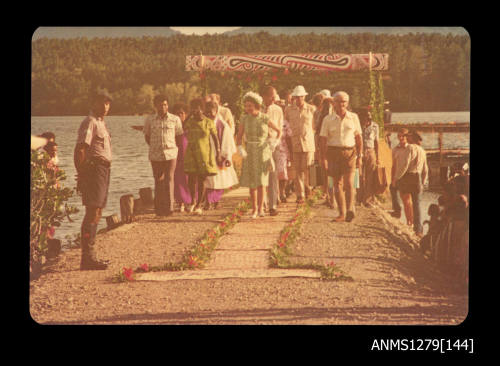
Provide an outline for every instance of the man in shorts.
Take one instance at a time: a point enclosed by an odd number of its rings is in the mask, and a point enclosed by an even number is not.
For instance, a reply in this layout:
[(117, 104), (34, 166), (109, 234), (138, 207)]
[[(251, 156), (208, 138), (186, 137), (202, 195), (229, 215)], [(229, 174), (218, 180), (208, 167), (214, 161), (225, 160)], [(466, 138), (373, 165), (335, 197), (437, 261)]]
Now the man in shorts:
[(328, 175), (333, 177), (335, 196), (339, 210), (339, 216), (333, 220), (336, 222), (351, 221), (354, 217), (354, 181), (355, 169), (360, 167), (363, 149), (362, 132), (359, 119), (356, 113), (348, 111), (349, 96), (346, 92), (339, 91), (333, 95), (334, 105), (334, 113), (327, 115), (323, 120), (320, 133), (320, 145), (323, 150), (323, 156), (326, 157), (328, 168)]
[(102, 210), (106, 205), (110, 179), (110, 170), (112, 157), (111, 150), (111, 138), (104, 120), (109, 111), (112, 99), (108, 92), (99, 92), (93, 99), (92, 108), (88, 116), (84, 119), (79, 127), (77, 141), (74, 152), (74, 162), (77, 173), (77, 189), (82, 195), (82, 203), (86, 209), (81, 228), (81, 270), (103, 270), (107, 268), (107, 263), (97, 260), (94, 246), (98, 224), (102, 214)]

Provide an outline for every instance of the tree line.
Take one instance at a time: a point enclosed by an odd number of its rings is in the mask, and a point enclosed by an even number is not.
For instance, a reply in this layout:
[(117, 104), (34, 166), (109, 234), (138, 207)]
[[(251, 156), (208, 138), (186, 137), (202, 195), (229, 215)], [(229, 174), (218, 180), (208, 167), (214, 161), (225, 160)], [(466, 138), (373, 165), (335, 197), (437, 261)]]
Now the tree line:
[(112, 114), (123, 115), (151, 113), (153, 96), (161, 92), (168, 95), (171, 103), (178, 101), (188, 102), (192, 98), (206, 92), (216, 92), (232, 107), (236, 107), (242, 90), (256, 88), (270, 83), (280, 92), (302, 83), (310, 95), (323, 89), (344, 90), (351, 94), (351, 102), (355, 107), (368, 103), (370, 94), (368, 72), (333, 72), (327, 73), (305, 72), (268, 72), (264, 74), (206, 72), (202, 74), (184, 71), (186, 55), (240, 53), (367, 53), (389, 53), (389, 70), (382, 73), (385, 98), (391, 102), (391, 109), (398, 112), (441, 111), (461, 111), (470, 109), (470, 38), (466, 36), (431, 34), (390, 35), (365, 33), (353, 34), (327, 34), (271, 35), (267, 31), (254, 34), (220, 35), (177, 35), (168, 37), (116, 38), (38, 39), (32, 43), (32, 72), (31, 77), (32, 115), (85, 115), (88, 111), (88, 96), (98, 88), (106, 88), (115, 97)]

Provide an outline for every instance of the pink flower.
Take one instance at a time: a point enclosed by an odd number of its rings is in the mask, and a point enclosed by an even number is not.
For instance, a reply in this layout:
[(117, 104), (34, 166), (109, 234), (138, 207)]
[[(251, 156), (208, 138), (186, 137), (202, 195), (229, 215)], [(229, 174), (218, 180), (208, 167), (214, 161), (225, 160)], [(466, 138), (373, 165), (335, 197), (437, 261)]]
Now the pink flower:
[(283, 242), (279, 242), (278, 245), (281, 249), (282, 248), (285, 246), (285, 243)]
[(125, 268), (124, 266), (123, 271), (123, 273), (126, 278), (128, 281), (132, 281), (134, 280), (133, 275), (134, 272), (133, 272), (132, 268)]
[(148, 264), (146, 263), (143, 264), (139, 267), (146, 272), (150, 271), (149, 270)]
[(222, 222), (220, 225), (221, 228), (222, 226), (222, 228), (226, 226), (226, 222)]

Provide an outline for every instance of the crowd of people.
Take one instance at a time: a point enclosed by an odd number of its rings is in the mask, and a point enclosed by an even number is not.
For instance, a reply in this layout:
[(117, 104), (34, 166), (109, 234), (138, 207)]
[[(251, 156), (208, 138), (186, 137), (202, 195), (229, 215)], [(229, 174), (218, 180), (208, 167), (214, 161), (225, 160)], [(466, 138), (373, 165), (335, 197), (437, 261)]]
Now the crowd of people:
[[(362, 108), (353, 112), (349, 104), (349, 95), (341, 90), (332, 94), (329, 90), (321, 90), (306, 101), (309, 94), (301, 84), (290, 91), (283, 91), (281, 99), (274, 87), (266, 86), (257, 92), (251, 91), (242, 96), (244, 111), (237, 125), (230, 109), (222, 105), (219, 94), (212, 94), (191, 100), (188, 104), (178, 102), (171, 107), (166, 96), (158, 95), (153, 99), (155, 112), (145, 118), (143, 132), (154, 179), (154, 209), (157, 216), (170, 216), (177, 210), (191, 214), (200, 214), (219, 205), (225, 190), (238, 185), (249, 188), (252, 207), (250, 215), (252, 219), (268, 215), (279, 215), (279, 205), (289, 200), (293, 190), (298, 205), (308, 198), (314, 185), (323, 187), (325, 204), (332, 208), (337, 207), (339, 215), (332, 220), (336, 222), (351, 221), (355, 218), (355, 200), (368, 207), (372, 207), (376, 193), (374, 189), (377, 168), (380, 164), (378, 124), (373, 121), (370, 108)], [(97, 225), (107, 200), (112, 156), (110, 135), (104, 122), (113, 100), (110, 94), (104, 91), (94, 98), (90, 114), (81, 122), (74, 153), (74, 162), (77, 172), (77, 189), (82, 195), (82, 202), (86, 209), (81, 229), (81, 270), (106, 269), (108, 263), (97, 260), (94, 247)], [(401, 199), (408, 225), (412, 225), (417, 235), (422, 236), (420, 197), (428, 175), (426, 155), (420, 144), (422, 139), (417, 133), (402, 129), (398, 134), (399, 143), (392, 151), (393, 162), (390, 188), (393, 204), (393, 216), (401, 217)], [(240, 178), (236, 172), (233, 159), (238, 153), (242, 161)], [(56, 145), (53, 141), (44, 147), (57, 159)], [(317, 169), (316, 181), (311, 184), (310, 173), (313, 167)]]

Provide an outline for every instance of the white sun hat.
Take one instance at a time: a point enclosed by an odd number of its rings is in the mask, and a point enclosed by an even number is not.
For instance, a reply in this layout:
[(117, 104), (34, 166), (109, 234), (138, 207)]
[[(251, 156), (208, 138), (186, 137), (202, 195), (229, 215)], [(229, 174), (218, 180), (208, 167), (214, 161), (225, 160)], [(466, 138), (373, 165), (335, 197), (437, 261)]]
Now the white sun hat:
[(48, 141), (46, 138), (42, 138), (42, 137), (31, 135), (31, 150), (36, 150), (46, 145)]
[(319, 93), (323, 95), (323, 96), (327, 98), (331, 98), (331, 93), (328, 89), (324, 89), (319, 92)]
[(292, 97), (296, 97), (305, 96), (309, 94), (305, 91), (305, 88), (301, 85), (297, 86), (296, 86), (291, 95)]

